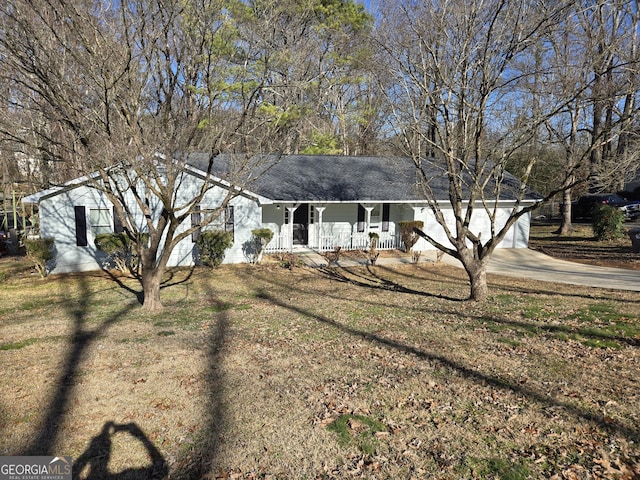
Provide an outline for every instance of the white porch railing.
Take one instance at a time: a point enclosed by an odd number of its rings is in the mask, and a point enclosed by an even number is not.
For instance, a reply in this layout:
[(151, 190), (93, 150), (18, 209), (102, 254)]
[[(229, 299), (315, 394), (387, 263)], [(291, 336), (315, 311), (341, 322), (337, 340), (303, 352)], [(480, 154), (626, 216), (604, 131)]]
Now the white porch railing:
[[(314, 248), (320, 252), (333, 251), (337, 246), (344, 250), (367, 250), (370, 246), (370, 239), (367, 233), (358, 233), (356, 234), (345, 234), (323, 235), (319, 237), (319, 245), (314, 245), (310, 242), (310, 248)], [(265, 253), (269, 254), (278, 252), (291, 251), (293, 247), (292, 239), (289, 233), (283, 233), (285, 234), (275, 235), (269, 243), (265, 247)], [(399, 235), (392, 235), (384, 232), (379, 234), (377, 249), (382, 250), (390, 250), (404, 248)]]
[(268, 254), (286, 251), (290, 251), (292, 247), (292, 239), (290, 238), (291, 234), (282, 234), (278, 235), (274, 235), (271, 241), (264, 247), (264, 252)]
[[(367, 233), (358, 233), (356, 234), (328, 235), (320, 237), (320, 243), (318, 247), (318, 251), (330, 251), (338, 247), (344, 250), (365, 250), (370, 248), (371, 241)], [(380, 233), (377, 245), (377, 249), (382, 250), (388, 250), (402, 248), (402, 243), (399, 235), (393, 235), (386, 233)]]

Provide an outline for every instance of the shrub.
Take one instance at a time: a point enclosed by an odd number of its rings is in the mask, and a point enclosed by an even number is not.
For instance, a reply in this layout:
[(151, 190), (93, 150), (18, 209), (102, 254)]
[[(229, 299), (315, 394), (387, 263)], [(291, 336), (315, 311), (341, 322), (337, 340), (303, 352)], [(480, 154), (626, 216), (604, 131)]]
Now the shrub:
[(274, 233), (271, 229), (267, 228), (258, 228), (251, 231), (253, 236), (260, 240), (263, 246), (267, 245), (273, 237)]
[(200, 262), (205, 265), (212, 267), (216, 267), (220, 265), (224, 259), (225, 251), (233, 245), (233, 233), (221, 230), (208, 230), (200, 233), (196, 241), (199, 254)]
[(618, 209), (609, 205), (601, 204), (594, 208), (592, 216), (592, 226), (594, 235), (598, 241), (620, 238), (625, 237), (625, 230), (623, 226), (624, 216), (622, 212)]
[(292, 270), (296, 267), (304, 266), (304, 262), (296, 254), (289, 252), (283, 252), (283, 253), (276, 255), (280, 266), (287, 269)]
[(26, 255), (29, 260), (33, 262), (36, 269), (43, 278), (47, 276), (47, 270), (46, 265), (48, 261), (54, 258), (54, 254), (53, 250), (54, 242), (54, 238), (40, 238), (36, 239), (25, 239), (24, 243), (26, 250)]
[(376, 265), (375, 264), (379, 256), (379, 252), (376, 251), (378, 244), (379, 239), (379, 235), (375, 232), (369, 232), (370, 244), (370, 248), (367, 253), (367, 257), (372, 265)]
[(337, 265), (339, 261), (341, 252), (341, 248), (340, 246), (336, 246), (333, 251), (329, 251), (324, 253), (324, 257), (327, 261), (329, 267), (332, 263)]
[(367, 235), (369, 235), (370, 242), (370, 246), (371, 250), (375, 250), (377, 247), (379, 239), (379, 234), (375, 232), (371, 232)]
[[(139, 257), (134, 250), (134, 244), (129, 236), (124, 232), (119, 233), (112, 233), (98, 234), (95, 239), (94, 243), (98, 249), (106, 253), (115, 264), (117, 269), (124, 273), (129, 273), (133, 271), (138, 267), (139, 261)], [(147, 244), (149, 238), (148, 234), (139, 234), (138, 239), (138, 243), (142, 245)]]
[(252, 230), (254, 249), (255, 253), (253, 259), (253, 263), (260, 263), (262, 259), (262, 256), (264, 248), (271, 240), (273, 237), (274, 233), (271, 229), (267, 228), (260, 228)]
[(409, 252), (416, 243), (420, 237), (413, 229), (421, 229), (425, 226), (423, 221), (413, 221), (403, 221), (399, 222), (400, 233), (403, 244), (404, 243), (406, 252)]
[(106, 233), (97, 235), (94, 242), (97, 248), (107, 254), (114, 262), (116, 266), (121, 272), (126, 273), (130, 271), (132, 253), (131, 250), (131, 243), (129, 237), (124, 233)]

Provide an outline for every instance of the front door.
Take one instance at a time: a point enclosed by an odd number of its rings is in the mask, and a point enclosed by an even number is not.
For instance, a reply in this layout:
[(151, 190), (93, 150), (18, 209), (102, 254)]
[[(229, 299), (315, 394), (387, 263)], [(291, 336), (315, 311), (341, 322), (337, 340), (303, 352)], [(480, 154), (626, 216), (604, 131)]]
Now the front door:
[(293, 220), (293, 245), (308, 245), (308, 230), (309, 222), (308, 205), (301, 205), (294, 211)]

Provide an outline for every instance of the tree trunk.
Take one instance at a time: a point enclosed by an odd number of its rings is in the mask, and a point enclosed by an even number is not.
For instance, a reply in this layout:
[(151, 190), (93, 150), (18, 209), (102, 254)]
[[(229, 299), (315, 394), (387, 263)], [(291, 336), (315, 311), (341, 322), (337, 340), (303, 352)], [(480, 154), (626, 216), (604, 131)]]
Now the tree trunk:
[(488, 296), (488, 289), (486, 271), (486, 265), (471, 270), (467, 270), (470, 282), (470, 295), (469, 299), (475, 301), (484, 301)]
[[(589, 190), (590, 193), (599, 193), (602, 191), (601, 178), (600, 179), (603, 156), (603, 145), (597, 145), (591, 150), (590, 157)], [(592, 136), (591, 140), (592, 144), (596, 144), (602, 141), (601, 137), (603, 130), (603, 124), (602, 120), (603, 112), (603, 101), (598, 98), (594, 99), (592, 118)], [(600, 91), (602, 87), (602, 79), (600, 74), (596, 74), (593, 88), (597, 95)]]
[(572, 223), (571, 213), (572, 207), (571, 201), (572, 197), (570, 188), (563, 192), (562, 218), (560, 226), (556, 233), (561, 235), (565, 235), (569, 233), (573, 228)]
[(146, 268), (143, 266), (142, 276), (143, 298), (143, 308), (151, 312), (157, 312), (163, 309), (160, 297), (160, 288), (163, 271), (157, 268)]
[(478, 301), (482, 301), (486, 299), (489, 293), (486, 272), (487, 268), (488, 256), (486, 255), (481, 258), (477, 257), (471, 249), (463, 249), (463, 251), (457, 250), (460, 254), (460, 259), (467, 274), (470, 282), (470, 293), (469, 300)]

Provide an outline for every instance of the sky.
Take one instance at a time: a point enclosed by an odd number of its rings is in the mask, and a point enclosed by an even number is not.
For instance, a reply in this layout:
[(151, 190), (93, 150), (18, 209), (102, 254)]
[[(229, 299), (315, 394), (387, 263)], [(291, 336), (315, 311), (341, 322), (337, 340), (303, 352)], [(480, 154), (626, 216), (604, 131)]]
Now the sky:
[(356, 4), (357, 3), (363, 4), (368, 12), (373, 13), (372, 7), (373, 8), (375, 8), (376, 0), (356, 0)]

